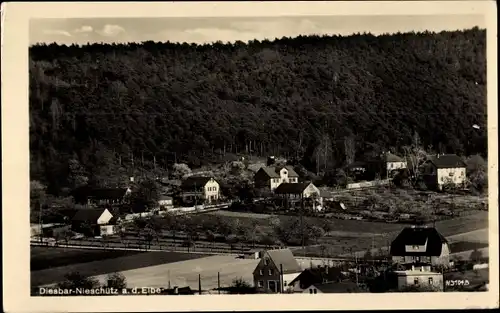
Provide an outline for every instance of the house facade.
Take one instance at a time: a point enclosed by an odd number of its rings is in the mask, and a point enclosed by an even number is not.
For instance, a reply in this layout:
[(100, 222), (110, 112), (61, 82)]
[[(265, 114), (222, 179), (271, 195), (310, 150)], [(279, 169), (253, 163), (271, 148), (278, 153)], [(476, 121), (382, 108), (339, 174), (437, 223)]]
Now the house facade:
[(411, 270), (401, 271), (395, 271), (394, 273), (397, 278), (397, 289), (400, 290), (413, 287), (417, 289), (422, 288), (428, 288), (433, 290), (442, 291), (444, 286), (443, 281), (443, 273), (434, 272), (421, 268), (422, 269), (415, 268)]
[(448, 242), (434, 227), (420, 227), (414, 226), (405, 228), (401, 232), (392, 243), (390, 249), (390, 254), (394, 263), (402, 264), (406, 267), (413, 267), (417, 264), (422, 265), (438, 266), (437, 265), (449, 266), (450, 262), (450, 251)]
[(182, 182), (181, 187), (181, 196), (183, 201), (198, 204), (209, 203), (207, 204), (213, 203), (219, 200), (220, 196), (220, 185), (214, 178), (210, 177), (197, 177), (193, 176), (187, 178)]
[(299, 176), (291, 166), (285, 166), (279, 167), (267, 166), (259, 169), (256, 173), (254, 177), (254, 181), (255, 187), (260, 188), (268, 188), (272, 191), (276, 189), (280, 184), (285, 183), (299, 183)]
[(297, 204), (303, 199), (305, 199), (307, 204), (311, 204), (314, 210), (322, 210), (322, 205), (323, 203), (320, 190), (312, 183), (281, 183), (274, 191), (275, 194), (281, 197), (292, 205)]
[(426, 184), (430, 187), (434, 189), (442, 190), (443, 186), (447, 184), (451, 184), (459, 187), (465, 185), (466, 181), (466, 164), (461, 158), (453, 154), (449, 154), (447, 155), (438, 155), (430, 157), (425, 163), (423, 167), (423, 174)]
[(161, 211), (162, 210), (167, 210), (173, 208), (173, 198), (169, 196), (163, 195), (159, 197), (158, 201), (158, 205)]
[(298, 276), (302, 271), (302, 270), (292, 253), (290, 249), (278, 249), (276, 250), (270, 250), (264, 251), (260, 260), (253, 273), (254, 280), (254, 284), (258, 292), (263, 293), (282, 293), (286, 292), (286, 286)]
[(387, 177), (394, 177), (395, 174), (399, 172), (399, 170), (408, 168), (407, 167), (407, 162), (402, 158), (396, 155), (389, 152), (384, 155), (384, 160), (386, 169)]

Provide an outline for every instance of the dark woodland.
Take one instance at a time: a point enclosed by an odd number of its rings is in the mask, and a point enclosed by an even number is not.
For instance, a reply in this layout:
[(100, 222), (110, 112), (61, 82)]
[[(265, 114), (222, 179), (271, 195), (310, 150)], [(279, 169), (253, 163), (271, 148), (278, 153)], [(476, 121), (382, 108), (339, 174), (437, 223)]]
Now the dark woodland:
[[(357, 161), (390, 149), (397, 153), (404, 145), (410, 145), (416, 133), (426, 149), (462, 155), (486, 154), (486, 31), (477, 28), (464, 31), (433, 33), (411, 33), (377, 36), (362, 34), (347, 37), (331, 36), (310, 36), (244, 43), (203, 45), (147, 42), (142, 43), (73, 45), (41, 44), (30, 47), (30, 177), (48, 186), (48, 192), (56, 195), (82, 184), (80, 177), (88, 177), (90, 183), (102, 183), (102, 178), (131, 173), (135, 165), (166, 168), (173, 163), (186, 163), (191, 167), (218, 162), (227, 154), (275, 155), (294, 159), (310, 170), (317, 167), (317, 151), (328, 151), (328, 167), (341, 167), (346, 161), (346, 139), (350, 140)], [(473, 128), (473, 124), (479, 125), (481, 130)]]

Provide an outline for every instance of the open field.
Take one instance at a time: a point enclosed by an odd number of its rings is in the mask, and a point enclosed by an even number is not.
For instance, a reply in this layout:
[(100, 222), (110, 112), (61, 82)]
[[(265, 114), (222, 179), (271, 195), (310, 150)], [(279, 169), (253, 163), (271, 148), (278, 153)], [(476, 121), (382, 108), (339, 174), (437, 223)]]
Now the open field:
[(488, 239), (489, 235), (488, 229), (481, 229), (473, 231), (472, 231), (460, 234), (449, 236), (447, 239), (451, 242), (462, 241), (480, 243), (488, 243)]
[[(241, 278), (253, 285), (253, 271), (259, 260), (251, 259), (237, 259), (233, 256), (222, 256), (220, 255), (172, 263), (125, 271), (121, 273), (126, 277), (128, 287), (167, 287), (170, 280), (171, 286), (189, 286), (194, 290), (198, 290), (198, 275), (201, 274), (201, 284), (202, 290), (207, 290), (217, 288), (217, 273), (220, 272), (220, 279), (221, 287), (230, 286), (235, 278)], [(106, 279), (104, 274), (96, 277), (103, 282)]]
[[(205, 255), (190, 253), (164, 252), (137, 252), (131, 255), (106, 259), (102, 259), (98, 261), (88, 262), (56, 267), (35, 271), (31, 271), (31, 285), (36, 286), (45, 285), (59, 282), (64, 280), (64, 275), (76, 271), (80, 272), (83, 276), (93, 276), (115, 272), (125, 271), (140, 268), (181, 261), (206, 257), (206, 253)], [(81, 249), (81, 254), (89, 253), (96, 250), (87, 250)], [(113, 252), (115, 251), (100, 251), (104, 254)], [(79, 262), (79, 258), (75, 258), (72, 262)], [(51, 249), (63, 249), (61, 248), (48, 248)], [(39, 249), (46, 249), (44, 246)], [(122, 253), (128, 251), (121, 251)], [(73, 254), (75, 257), (77, 254)], [(46, 254), (49, 255), (48, 251)]]
[(79, 263), (83, 263), (128, 256), (141, 253), (137, 251), (109, 250), (95, 250), (83, 249), (65, 248), (43, 247), (32, 246), (30, 250), (31, 258), (31, 271), (36, 271), (51, 268), (74, 264), (76, 259)]

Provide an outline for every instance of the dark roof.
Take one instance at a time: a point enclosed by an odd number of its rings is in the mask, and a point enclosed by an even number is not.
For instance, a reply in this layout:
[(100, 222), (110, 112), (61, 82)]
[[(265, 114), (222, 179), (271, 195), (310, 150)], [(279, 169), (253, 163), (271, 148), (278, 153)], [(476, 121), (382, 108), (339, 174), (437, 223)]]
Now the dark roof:
[[(442, 244), (448, 241), (433, 227), (406, 227), (401, 232), (391, 244), (390, 253), (393, 256), (441, 256)], [(405, 246), (420, 245), (424, 245), (427, 241), (427, 248), (425, 252), (406, 252)]]
[(100, 200), (113, 199), (120, 199), (124, 197), (127, 191), (127, 188), (94, 188), (85, 186), (80, 188), (73, 190), (71, 194), (76, 197), (90, 197), (94, 199)]
[(324, 282), (332, 282), (337, 281), (342, 278), (342, 274), (339, 268), (330, 267), (326, 268), (314, 268), (306, 269), (298, 276), (291, 282), (288, 284), (291, 285), (298, 281), (303, 285), (303, 288), (307, 288), (314, 284), (321, 284)]
[(267, 250), (266, 252), (267, 254), (278, 269), (282, 266), (283, 272), (282, 274), (286, 274), (297, 273), (302, 271), (302, 269), (297, 262), (290, 249), (278, 249), (274, 250)]
[(204, 187), (207, 183), (208, 182), (210, 181), (211, 177), (193, 176), (191, 176), (182, 181), (181, 188), (184, 189), (191, 189), (196, 188), (196, 189)]
[(304, 191), (311, 183), (282, 183), (275, 189), (275, 193), (280, 194), (302, 194)]
[(75, 221), (96, 223), (99, 218), (104, 212), (106, 209), (104, 208), (100, 208), (102, 209), (81, 209), (77, 211), (72, 220)]
[(174, 199), (170, 196), (165, 195), (161, 195), (158, 200), (171, 200)]
[(458, 156), (454, 154), (447, 154), (443, 155), (429, 156), (428, 161), (438, 168), (453, 168), (466, 167), (466, 165), (464, 161)]
[(260, 169), (270, 177), (268, 178), (280, 178), (280, 176), (279, 172), (284, 168), (286, 168), (288, 171), (288, 177), (299, 177), (299, 176), (293, 168), (292, 166), (280, 166), (276, 167), (270, 166), (266, 166), (268, 167), (263, 167)]
[(390, 153), (386, 153), (384, 157), (386, 162), (403, 162), (404, 160), (404, 159), (396, 155), (389, 152)]
[(356, 161), (352, 163), (347, 166), (348, 169), (361, 168), (365, 168), (367, 167), (367, 163), (365, 162), (360, 161)]
[(319, 284), (314, 284), (313, 286), (319, 290), (324, 293), (355, 293), (360, 292), (360, 288), (358, 287), (356, 283), (349, 281), (344, 281), (342, 282), (335, 282)]

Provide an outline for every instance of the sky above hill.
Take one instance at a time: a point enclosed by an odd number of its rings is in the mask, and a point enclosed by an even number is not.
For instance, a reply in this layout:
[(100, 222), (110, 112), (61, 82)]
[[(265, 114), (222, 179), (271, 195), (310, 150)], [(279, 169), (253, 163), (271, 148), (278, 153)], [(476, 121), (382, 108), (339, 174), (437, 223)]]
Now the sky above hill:
[(481, 28), (486, 28), (484, 15), (422, 15), (408, 16), (311, 16), (244, 18), (237, 17), (201, 18), (170, 17), (166, 18), (89, 18), (54, 19), (31, 19), (30, 24), (30, 44), (40, 43), (79, 44), (99, 42), (110, 43), (153, 41), (164, 41), (196, 43), (200, 44), (218, 41), (227, 42), (271, 39), (304, 35), (335, 35), (348, 35), (359, 32), (369, 32), (376, 35), (387, 33), (419, 31), (435, 31), (468, 29), (477, 26)]

